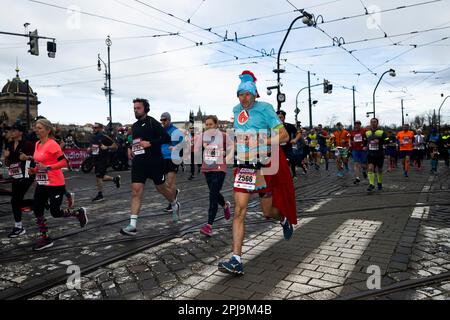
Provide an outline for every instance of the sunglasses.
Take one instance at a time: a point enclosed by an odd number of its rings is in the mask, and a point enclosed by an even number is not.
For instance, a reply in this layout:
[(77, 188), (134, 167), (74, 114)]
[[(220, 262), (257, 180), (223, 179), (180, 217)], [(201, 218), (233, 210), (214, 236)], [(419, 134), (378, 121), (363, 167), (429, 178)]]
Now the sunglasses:
[(163, 122), (167, 121), (167, 119), (160, 119), (161, 122)]

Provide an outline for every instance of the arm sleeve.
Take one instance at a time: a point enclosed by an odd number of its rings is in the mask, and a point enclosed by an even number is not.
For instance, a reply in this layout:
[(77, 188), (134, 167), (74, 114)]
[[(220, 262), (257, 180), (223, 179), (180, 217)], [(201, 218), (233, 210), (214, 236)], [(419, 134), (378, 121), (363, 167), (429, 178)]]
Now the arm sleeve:
[(162, 144), (169, 144), (171, 143), (171, 139), (160, 123), (153, 119), (151, 119), (152, 122), (153, 136), (150, 140), (151, 146), (155, 146), (160, 148)]
[(268, 104), (267, 104), (263, 114), (264, 116), (264, 118), (267, 123), (269, 128), (272, 129), (280, 129), (283, 125), (277, 114), (276, 114), (272, 105)]

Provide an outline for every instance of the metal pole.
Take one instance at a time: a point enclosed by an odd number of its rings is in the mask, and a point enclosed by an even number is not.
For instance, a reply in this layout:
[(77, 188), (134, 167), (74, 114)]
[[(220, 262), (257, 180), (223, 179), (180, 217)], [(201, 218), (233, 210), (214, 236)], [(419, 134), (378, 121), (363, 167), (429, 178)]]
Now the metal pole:
[(404, 108), (403, 101), (405, 100), (401, 99), (401, 105), (402, 119), (402, 127), (404, 124)]
[(30, 112), (30, 107), (29, 90), (30, 92), (29, 81), (27, 80), (25, 80), (26, 86), (27, 84), (26, 102), (26, 109), (27, 125), (27, 129), (28, 131), (31, 127)]
[(280, 91), (280, 62), (281, 52), (289, 34), (292, 28), (296, 21), (304, 17), (303, 13), (302, 15), (293, 20), (291, 24), (288, 29), (286, 34), (279, 49), (277, 59), (277, 110), (279, 111), (281, 108), (281, 101), (279, 101), (278, 96), (281, 92)]
[(450, 96), (447, 96), (442, 103), (438, 110), (438, 123), (439, 135), (440, 133), (441, 126), (440, 113), (441, 109), (445, 102)]
[(374, 119), (376, 117), (375, 110), (375, 94), (378, 87), (384, 75), (388, 73), (389, 72), (391, 72), (389, 71), (391, 70), (387, 71), (383, 73), (378, 82), (374, 90), (373, 95), (373, 115)]
[(108, 84), (109, 104), (109, 126), (110, 134), (114, 133), (113, 132), (112, 123), (112, 110), (111, 91), (111, 76), (110, 57), (110, 49), (111, 43), (109, 35), (106, 42), (108, 49)]
[(309, 100), (309, 114), (310, 130), (313, 126), (312, 113), (312, 108), (311, 91), (310, 75), (310, 71), (308, 71), (308, 82)]
[(356, 121), (356, 111), (355, 96), (355, 86), (352, 87), (353, 95), (353, 126)]

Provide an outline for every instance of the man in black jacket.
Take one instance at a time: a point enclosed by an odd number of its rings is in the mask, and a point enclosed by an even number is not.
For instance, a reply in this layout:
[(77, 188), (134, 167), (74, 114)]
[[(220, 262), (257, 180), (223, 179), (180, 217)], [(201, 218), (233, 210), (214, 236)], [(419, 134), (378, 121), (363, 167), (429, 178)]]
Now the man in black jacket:
[(176, 193), (169, 188), (165, 183), (164, 168), (164, 162), (161, 149), (161, 145), (170, 143), (171, 139), (158, 121), (148, 115), (150, 108), (149, 102), (145, 99), (136, 99), (133, 101), (135, 116), (137, 120), (132, 127), (132, 145), (128, 152), (129, 157), (132, 161), (131, 178), (132, 176), (132, 189), (131, 212), (130, 224), (121, 230), (121, 234), (133, 236), (137, 233), (136, 225), (141, 206), (142, 197), (145, 183), (147, 179), (152, 179), (158, 192), (162, 194), (171, 204), (175, 215), (180, 217), (180, 205), (176, 198)]

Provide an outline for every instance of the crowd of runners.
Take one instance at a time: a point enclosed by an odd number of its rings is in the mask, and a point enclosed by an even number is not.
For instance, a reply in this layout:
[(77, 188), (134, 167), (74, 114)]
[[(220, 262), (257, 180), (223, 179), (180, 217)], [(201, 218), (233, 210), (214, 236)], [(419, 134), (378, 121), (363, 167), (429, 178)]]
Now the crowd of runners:
[[(178, 195), (184, 190), (177, 188), (177, 174), (180, 166), (184, 172), (184, 164), (191, 164), (191, 174), (189, 179), (193, 179), (196, 168), (203, 173), (209, 190), (209, 209), (199, 233), (209, 237), (213, 236), (213, 227), (220, 206), (227, 221), (232, 217), (232, 255), (228, 261), (219, 262), (218, 269), (231, 274), (243, 274), (242, 251), (246, 215), (250, 199), (253, 194), (258, 194), (263, 214), (266, 218), (278, 220), (285, 240), (291, 239), (297, 219), (296, 196), (294, 185), (299, 171), (302, 175), (315, 170), (330, 170), (330, 162), (334, 162), (338, 179), (350, 174), (349, 163), (353, 163), (354, 184), (361, 184), (366, 178), (367, 192), (383, 189), (383, 174), (397, 168), (399, 158), (404, 177), (408, 177), (412, 167), (420, 171), (425, 158), (430, 160), (433, 174), (437, 172), (440, 157), (449, 166), (449, 131), (445, 128), (442, 135), (433, 127), (425, 136), (423, 130), (412, 131), (406, 123), (398, 133), (383, 129), (376, 118), (371, 119), (369, 125), (365, 127), (357, 120), (351, 129), (345, 129), (341, 122), (336, 124), (334, 129), (327, 129), (321, 125), (307, 130), (286, 122), (286, 112), (274, 109), (271, 104), (259, 101), (255, 74), (245, 70), (239, 77), (241, 82), (236, 92), (239, 103), (232, 109), (234, 120), (233, 129), (226, 132), (219, 130), (217, 117), (213, 115), (207, 117), (200, 130), (192, 129), (186, 132), (172, 124), (170, 113), (164, 112), (158, 120), (150, 116), (150, 102), (142, 98), (132, 100), (136, 120), (127, 139), (127, 153), (131, 168), (131, 187), (130, 220), (119, 232), (125, 236), (135, 236), (138, 232), (138, 222), (146, 181), (151, 180), (157, 191), (168, 202), (164, 212), (171, 213), (172, 222), (176, 223), (182, 218), (182, 210)], [(12, 192), (11, 205), (15, 223), (9, 237), (14, 239), (26, 233), (22, 220), (22, 211), (29, 206), (34, 212), (40, 236), (33, 249), (42, 250), (53, 246), (53, 241), (49, 235), (44, 213), (48, 209), (53, 217), (77, 219), (82, 228), (89, 222), (86, 208), (74, 208), (74, 194), (66, 190), (63, 169), (70, 165), (60, 145), (55, 141), (55, 129), (47, 119), (40, 117), (33, 124), (35, 132), (33, 137), (25, 136), (26, 129), (18, 123), (11, 128), (11, 141), (6, 145), (4, 154), (9, 176), (12, 180)], [(121, 188), (121, 176), (106, 176), (108, 152), (118, 148), (117, 142), (105, 133), (101, 124), (96, 124), (88, 150), (94, 158), (95, 178), (98, 193), (91, 201), (98, 202), (104, 200), (103, 188), (104, 182), (114, 183), (117, 188)], [(221, 192), (230, 166), (233, 174), (233, 199), (226, 199)], [(24, 200), (25, 194), (36, 183), (33, 200)], [(64, 198), (68, 202), (63, 208)], [(231, 200), (235, 203), (233, 211)]]

